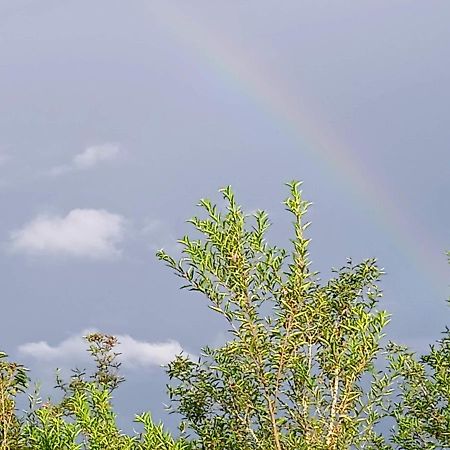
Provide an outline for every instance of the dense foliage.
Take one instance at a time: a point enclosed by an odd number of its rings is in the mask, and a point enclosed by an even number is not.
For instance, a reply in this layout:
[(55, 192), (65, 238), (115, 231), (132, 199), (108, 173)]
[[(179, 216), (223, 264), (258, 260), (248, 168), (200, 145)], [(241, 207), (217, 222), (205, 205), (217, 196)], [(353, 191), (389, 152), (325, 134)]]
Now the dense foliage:
[(205, 347), (198, 361), (180, 354), (167, 367), (172, 409), (182, 416), (181, 437), (175, 439), (159, 425), (154, 424), (148, 412), (136, 417), (144, 432), (130, 436), (118, 429), (112, 403), (112, 394), (124, 379), (119, 376), (115, 337), (99, 334), (86, 336), (88, 348), (98, 368), (91, 376), (76, 371), (67, 383), (57, 378), (57, 386), (63, 394), (60, 401), (45, 401), (32, 396), (29, 411), (19, 414), (16, 410), (15, 397), (26, 390), (28, 378), (25, 367), (7, 360), (5, 353), (0, 353), (0, 450), (13, 449), (153, 449), (177, 450), (194, 449), (216, 450), (373, 449), (450, 449), (450, 330), (446, 330), (427, 355), (417, 357), (407, 349), (392, 344), (382, 347), (383, 330), (389, 319), (386, 312), (378, 308), (380, 296), (378, 282), (382, 273), (373, 259), (356, 264), (349, 261), (324, 284), (311, 269), (305, 232), (309, 224), (303, 220), (309, 205), (303, 198), (297, 182), (289, 184), (290, 194), (285, 204), (293, 219), (294, 234), (291, 251), (271, 245), (265, 240), (269, 224), (267, 214), (260, 210), (251, 216), (244, 215), (229, 187), (221, 190), (227, 206), (224, 212), (207, 200), (200, 200), (205, 216), (191, 219), (197, 238), (186, 236), (182, 239), (183, 257), (178, 261), (161, 250), (157, 255), (185, 281), (183, 287), (202, 293), (211, 309), (222, 316), (230, 331), (226, 343), (218, 348)]
[(7, 391), (0, 391), (0, 395), (6, 393), (6, 404), (5, 397), (0, 397), (0, 450), (30, 450), (34, 449), (45, 450), (142, 450), (146, 449), (165, 450), (185, 450), (192, 449), (193, 445), (181, 439), (176, 440), (159, 425), (154, 424), (149, 413), (136, 416), (135, 422), (142, 424), (144, 430), (140, 434), (129, 436), (121, 432), (116, 425), (116, 416), (112, 407), (112, 393), (124, 379), (117, 372), (120, 365), (115, 358), (119, 355), (113, 351), (117, 342), (115, 337), (97, 333), (85, 336), (89, 345), (88, 349), (95, 361), (97, 369), (90, 377), (83, 372), (75, 371), (67, 384), (57, 377), (57, 386), (64, 394), (59, 402), (44, 401), (37, 396), (30, 396), (30, 409), (25, 416), (19, 418), (15, 415), (14, 396), (26, 386), (26, 379), (22, 367), (12, 363), (3, 362), (2, 381), (8, 386), (18, 386)]

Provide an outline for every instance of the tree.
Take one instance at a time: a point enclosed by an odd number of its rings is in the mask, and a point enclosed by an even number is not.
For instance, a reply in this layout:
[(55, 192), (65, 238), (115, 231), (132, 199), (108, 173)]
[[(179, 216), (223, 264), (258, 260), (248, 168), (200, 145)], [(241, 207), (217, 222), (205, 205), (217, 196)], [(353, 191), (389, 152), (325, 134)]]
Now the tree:
[(303, 198), (297, 181), (289, 185), (290, 193), (284, 205), (293, 216), (294, 235), (291, 252), (268, 243), (265, 238), (269, 225), (267, 214), (260, 210), (250, 217), (244, 214), (230, 187), (220, 190), (227, 205), (224, 213), (205, 198), (199, 204), (205, 212), (205, 218), (195, 217), (189, 221), (201, 235), (201, 239), (182, 238), (183, 257), (178, 261), (161, 250), (157, 255), (185, 281), (183, 287), (204, 294), (211, 309), (222, 316), (229, 328), (229, 341), (219, 349), (204, 348), (200, 359), (196, 362), (182, 355), (169, 364), (168, 373), (173, 382), (169, 387), (169, 394), (175, 405), (173, 409), (184, 417), (183, 426), (197, 434), (201, 448), (215, 450), (229, 449), (256, 450), (390, 448), (375, 428), (384, 414), (384, 402), (390, 391), (390, 377), (375, 369), (375, 364), (381, 353), (380, 340), (389, 316), (377, 307), (380, 293), (377, 283), (382, 273), (372, 258), (355, 265), (349, 261), (325, 284), (320, 283), (316, 273), (311, 270), (305, 231), (309, 224), (303, 220), (309, 205)]
[(392, 402), (390, 414), (396, 421), (392, 440), (401, 448), (406, 450), (435, 449), (450, 448), (450, 329), (446, 328), (441, 339), (435, 345), (431, 346), (429, 352), (417, 359), (415, 355), (406, 348), (392, 345), (390, 349), (390, 369), (397, 380), (397, 390), (399, 394), (396, 402)]
[(192, 448), (191, 444), (182, 439), (174, 439), (162, 426), (154, 423), (149, 413), (144, 413), (135, 417), (135, 422), (140, 423), (144, 428), (142, 433), (130, 436), (122, 432), (117, 426), (112, 401), (112, 394), (123, 380), (118, 371), (120, 365), (117, 360), (118, 353), (113, 351), (118, 342), (114, 336), (97, 333), (85, 336), (89, 345), (88, 349), (96, 364), (96, 371), (90, 376), (83, 371), (75, 371), (67, 383), (57, 376), (57, 386), (63, 391), (63, 397), (58, 403), (50, 400), (44, 402), (38, 397), (31, 398), (32, 402), (31, 409), (25, 417), (19, 419), (14, 413), (14, 399), (16, 394), (26, 386), (28, 380), (23, 368), (12, 363), (4, 363), (0, 366), (1, 382), (5, 380), (9, 382), (0, 384), (0, 402), (4, 397), (4, 393), (10, 394), (6, 403), (0, 404), (0, 408), (4, 405), (0, 419), (0, 450), (7, 450), (176, 450), (188, 450)]
[[(389, 315), (378, 307), (381, 293), (377, 285), (382, 274), (373, 258), (354, 265), (350, 260), (324, 284), (311, 269), (305, 232), (309, 224), (304, 220), (309, 204), (303, 198), (298, 183), (292, 181), (285, 205), (294, 218), (291, 252), (269, 244), (265, 238), (269, 225), (267, 214), (260, 210), (251, 216), (243, 214), (230, 187), (221, 190), (227, 206), (223, 213), (208, 200), (200, 200), (205, 217), (189, 220), (201, 237), (196, 239), (185, 236), (182, 240), (183, 256), (178, 262), (163, 251), (157, 253), (184, 281), (183, 287), (204, 294), (212, 311), (222, 316), (229, 329), (229, 340), (219, 348), (205, 347), (198, 361), (181, 354), (167, 368), (170, 379), (169, 391), (174, 410), (184, 417), (180, 427), (185, 434), (179, 440), (173, 437), (146, 412), (134, 418), (143, 428), (143, 432), (127, 435), (117, 427), (112, 395), (124, 379), (119, 374), (115, 337), (99, 333), (87, 335), (88, 350), (96, 365), (95, 372), (75, 371), (66, 383), (58, 375), (57, 385), (63, 393), (61, 401), (44, 401), (32, 395), (30, 409), (24, 416), (16, 413), (16, 397), (28, 388), (27, 368), (8, 360), (5, 353), (0, 352), (0, 450), (307, 450), (389, 450), (450, 449), (450, 329), (446, 329), (442, 337), (425, 356), (418, 357), (406, 348), (390, 343), (384, 348), (380, 344)], [(381, 434), (379, 426), (385, 420), (395, 423), (390, 433)], [(194, 432), (190, 439), (185, 435)]]
[(437, 346), (432, 346), (429, 353), (417, 359), (413, 353), (402, 347), (392, 346), (391, 368), (398, 381), (398, 402), (393, 402), (391, 413), (396, 422), (392, 439), (401, 449), (409, 450), (450, 448), (450, 332), (447, 328), (442, 339), (438, 341)]
[(16, 415), (16, 396), (20, 393), (25, 391), (28, 385), (27, 369), (23, 365), (13, 362), (8, 361), (6, 353), (0, 351), (0, 450), (18, 450), (20, 447), (20, 422)]

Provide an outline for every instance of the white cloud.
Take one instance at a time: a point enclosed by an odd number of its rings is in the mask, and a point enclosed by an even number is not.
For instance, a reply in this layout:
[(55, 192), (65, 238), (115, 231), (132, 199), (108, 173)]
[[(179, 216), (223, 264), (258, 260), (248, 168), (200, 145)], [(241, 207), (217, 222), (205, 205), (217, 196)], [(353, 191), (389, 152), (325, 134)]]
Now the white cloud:
[(32, 342), (20, 345), (18, 349), (21, 354), (37, 359), (42, 362), (57, 361), (63, 362), (71, 359), (75, 362), (85, 359), (87, 355), (86, 352), (87, 347), (81, 335), (75, 335), (70, 337), (58, 344), (54, 346), (49, 345), (46, 341)]
[(119, 343), (118, 350), (122, 353), (121, 360), (126, 363), (133, 366), (137, 366), (164, 365), (171, 361), (176, 355), (180, 354), (183, 350), (180, 344), (176, 341), (172, 340), (165, 342), (152, 343), (148, 342), (135, 340), (135, 339), (128, 335), (119, 335), (118, 337)]
[[(137, 340), (128, 335), (117, 335), (119, 343), (115, 350), (121, 354), (119, 360), (128, 368), (151, 367), (164, 365), (171, 361), (176, 355), (180, 354), (183, 350), (180, 344), (176, 341), (171, 340), (164, 342), (149, 342)], [(82, 337), (88, 334), (93, 330), (85, 330), (81, 333), (69, 337), (58, 344), (53, 346), (44, 341), (27, 343), (20, 346), (18, 350), (22, 355), (31, 357), (41, 362), (51, 362), (76, 365), (76, 363), (87, 362), (89, 358), (87, 350), (88, 345)]]
[(120, 150), (118, 146), (113, 144), (103, 144), (103, 145), (87, 147), (85, 151), (77, 155), (73, 159), (73, 165), (80, 169), (87, 169), (91, 168), (100, 163), (116, 159), (119, 155)]
[(84, 151), (74, 156), (69, 164), (66, 164), (54, 167), (48, 173), (53, 176), (58, 176), (70, 172), (80, 170), (86, 170), (91, 169), (100, 164), (113, 161), (118, 159), (122, 153), (120, 147), (116, 144), (107, 143), (99, 145), (91, 146), (87, 147)]
[(63, 255), (77, 257), (85, 257), (95, 259), (109, 259), (117, 257), (121, 254), (118, 244), (123, 240), (125, 228), (125, 220), (122, 216), (110, 213), (104, 210), (86, 209), (73, 209), (65, 217), (42, 215), (38, 216), (18, 230), (11, 232), (11, 242), (13, 250), (30, 254)]

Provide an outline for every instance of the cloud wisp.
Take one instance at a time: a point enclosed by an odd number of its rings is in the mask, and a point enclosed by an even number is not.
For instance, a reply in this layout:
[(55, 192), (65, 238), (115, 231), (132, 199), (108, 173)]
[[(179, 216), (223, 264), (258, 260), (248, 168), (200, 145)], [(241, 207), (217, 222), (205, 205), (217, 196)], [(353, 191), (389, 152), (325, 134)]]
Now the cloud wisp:
[(149, 248), (154, 252), (163, 248), (174, 256), (181, 256), (183, 246), (179, 244), (177, 239), (166, 222), (156, 219), (147, 219), (144, 226), (141, 230), (141, 236), (150, 241)]
[(73, 209), (66, 216), (46, 215), (39, 215), (19, 229), (11, 232), (10, 243), (13, 251), (32, 255), (42, 255), (65, 256), (94, 259), (116, 259), (122, 254), (119, 245), (124, 239), (126, 220), (120, 215), (111, 213), (105, 210), (89, 209)]
[(60, 165), (52, 168), (49, 172), (50, 175), (55, 176), (59, 176), (70, 172), (88, 170), (93, 168), (99, 165), (117, 160), (122, 153), (120, 147), (116, 144), (107, 143), (99, 145), (91, 146), (87, 147), (84, 151), (74, 156), (69, 164)]
[[(183, 352), (183, 348), (177, 341), (171, 340), (163, 342), (150, 342), (137, 340), (128, 335), (116, 335), (119, 343), (116, 349), (120, 354), (119, 359), (124, 365), (128, 369), (159, 367), (168, 363), (177, 355)], [(53, 346), (44, 341), (34, 342), (27, 343), (19, 346), (18, 350), (20, 354), (26, 357), (30, 357), (44, 363), (52, 362), (65, 365), (69, 364), (74, 365), (81, 363), (88, 362), (89, 358), (87, 350), (87, 345), (82, 336), (89, 334), (93, 330), (85, 330), (78, 334), (73, 335)]]

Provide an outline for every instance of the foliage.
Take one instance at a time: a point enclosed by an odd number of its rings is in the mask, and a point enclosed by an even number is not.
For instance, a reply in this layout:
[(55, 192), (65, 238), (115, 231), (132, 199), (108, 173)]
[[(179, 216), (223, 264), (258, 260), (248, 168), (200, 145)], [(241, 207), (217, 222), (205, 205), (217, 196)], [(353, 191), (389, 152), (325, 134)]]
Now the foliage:
[(437, 346), (432, 346), (429, 353), (417, 360), (414, 355), (405, 348), (392, 346), (391, 369), (398, 379), (398, 388), (399, 392), (398, 401), (393, 404), (392, 414), (396, 421), (396, 428), (392, 441), (399, 444), (400, 448), (408, 450), (450, 448), (450, 330), (447, 329), (442, 339), (438, 341)]
[(205, 449), (302, 449), (387, 448), (381, 435), (374, 430), (382, 415), (383, 400), (389, 392), (389, 378), (375, 369), (375, 362), (380, 350), (382, 331), (388, 320), (387, 313), (376, 309), (380, 292), (377, 286), (381, 273), (373, 259), (354, 265), (350, 261), (327, 283), (321, 284), (310, 268), (305, 231), (309, 224), (303, 220), (309, 205), (303, 198), (297, 182), (289, 184), (290, 195), (284, 204), (294, 218), (294, 235), (292, 252), (268, 244), (265, 238), (269, 225), (267, 214), (259, 210), (249, 219), (242, 211), (229, 187), (221, 191), (227, 204), (226, 212), (222, 213), (208, 200), (201, 200), (200, 205), (206, 212), (206, 218), (195, 217), (189, 221), (204, 238), (193, 240), (186, 235), (181, 241), (184, 257), (177, 261), (162, 251), (157, 255), (187, 282), (184, 287), (203, 294), (208, 298), (210, 308), (222, 316), (230, 329), (230, 340), (219, 349), (204, 348), (202, 359), (195, 362), (181, 355), (169, 365), (168, 374), (175, 382), (168, 390), (176, 405), (176, 411), (184, 416), (186, 425), (195, 432)]
[[(405, 347), (400, 347), (392, 344), (389, 350), (390, 370), (397, 382), (397, 401), (391, 403), (390, 414), (395, 420), (396, 424), (393, 431), (392, 441), (397, 444), (399, 448), (407, 450), (450, 448), (450, 329), (446, 328), (441, 339), (434, 345), (430, 346), (430, 352), (418, 358)], [(450, 251), (447, 255), (450, 263)]]
[[(114, 352), (117, 341), (115, 337), (98, 333), (88, 335), (86, 339), (89, 344), (89, 351), (96, 364), (96, 371), (89, 377), (83, 372), (77, 370), (66, 384), (58, 375), (56, 384), (63, 392), (62, 400), (56, 403), (49, 401), (44, 402), (37, 396), (31, 397), (31, 410), (21, 421), (14, 415), (12, 416), (16, 427), (15, 440), (11, 439), (10, 434), (3, 436), (1, 450), (5, 449), (76, 450), (188, 450), (192, 445), (181, 439), (176, 440), (159, 425), (154, 424), (149, 413), (136, 416), (135, 421), (143, 425), (143, 433), (129, 437), (118, 429), (112, 403), (112, 393), (124, 379), (118, 375), (119, 364), (116, 359), (119, 354)], [(14, 385), (25, 386), (23, 376), (10, 384)], [(10, 394), (13, 399), (19, 389), (14, 388)], [(2, 429), (9, 423), (2, 418)], [(11, 400), (7, 407), (12, 411)]]
[(15, 399), (18, 393), (24, 392), (28, 384), (27, 370), (21, 365), (17, 363), (7, 361), (7, 354), (0, 352), (0, 450), (16, 450), (20, 448), (20, 424), (16, 415), (16, 404)]
[[(381, 343), (388, 315), (377, 307), (381, 293), (377, 285), (382, 274), (373, 258), (354, 265), (350, 260), (323, 284), (310, 267), (305, 217), (309, 204), (303, 198), (297, 182), (289, 183), (290, 194), (284, 205), (293, 217), (294, 234), (291, 251), (271, 245), (266, 240), (269, 223), (266, 212), (259, 211), (251, 216), (244, 215), (229, 186), (221, 191), (226, 202), (226, 210), (222, 212), (208, 200), (200, 200), (206, 217), (189, 220), (201, 237), (197, 239), (186, 236), (182, 239), (183, 256), (178, 262), (163, 251), (157, 253), (184, 281), (183, 287), (204, 294), (211, 309), (222, 316), (229, 329), (228, 341), (219, 348), (205, 347), (198, 361), (181, 354), (167, 366), (173, 410), (181, 414), (183, 436), (176, 440), (159, 424), (155, 424), (148, 412), (136, 416), (134, 421), (142, 427), (142, 432), (127, 435), (117, 427), (112, 395), (122, 382), (115, 337), (97, 333), (85, 337), (96, 368), (92, 374), (76, 370), (66, 383), (58, 374), (56, 384), (62, 394), (60, 401), (43, 401), (38, 394), (30, 395), (30, 410), (21, 415), (16, 412), (16, 396), (25, 392), (29, 383), (26, 367), (7, 360), (7, 354), (0, 352), (0, 450), (307, 450), (387, 450), (450, 449), (450, 330), (446, 329), (442, 337), (425, 356), (418, 357), (406, 348), (390, 343), (384, 349)], [(386, 420), (394, 424), (390, 434), (381, 432)]]

